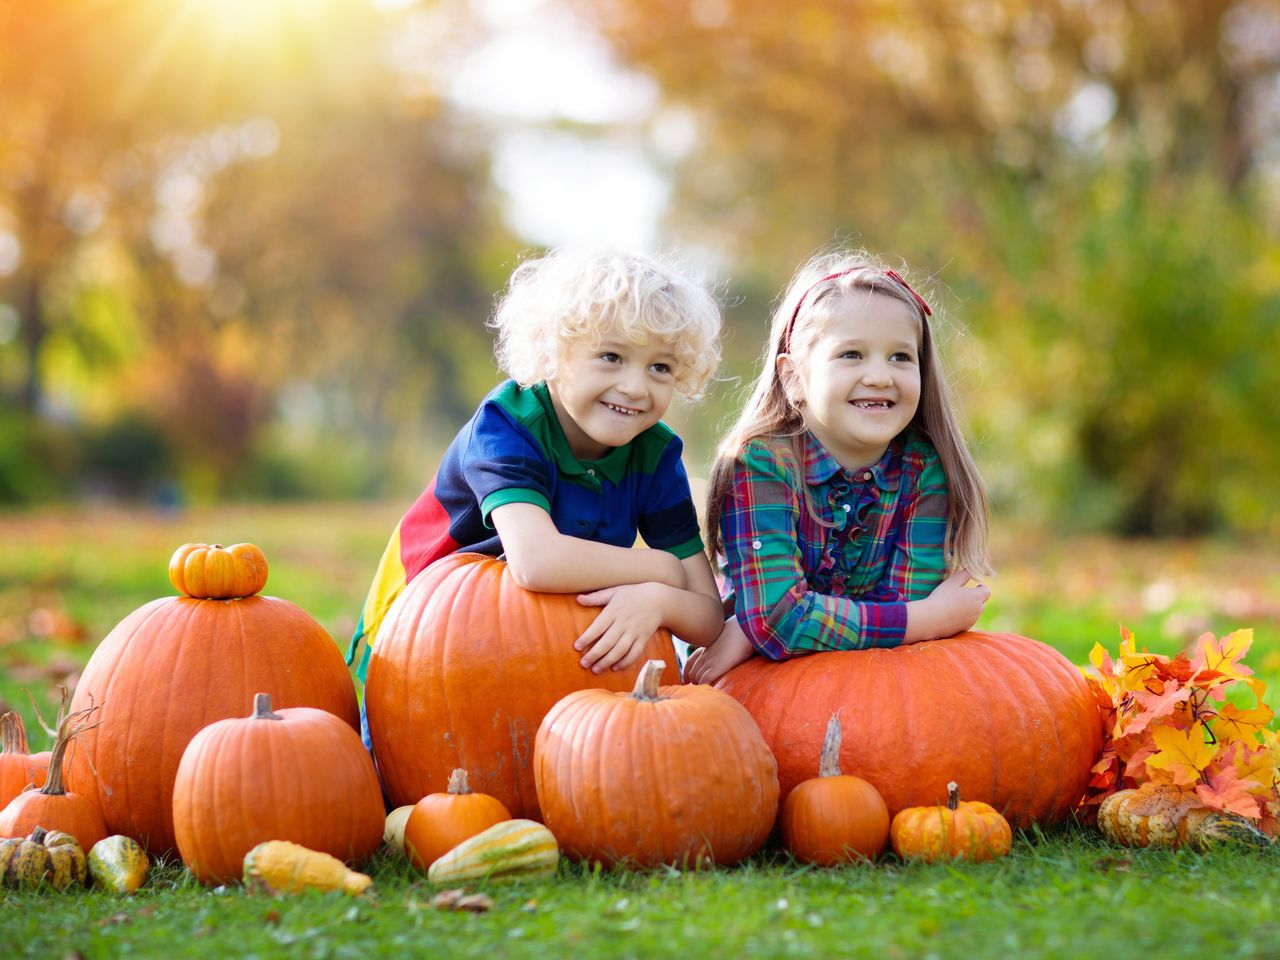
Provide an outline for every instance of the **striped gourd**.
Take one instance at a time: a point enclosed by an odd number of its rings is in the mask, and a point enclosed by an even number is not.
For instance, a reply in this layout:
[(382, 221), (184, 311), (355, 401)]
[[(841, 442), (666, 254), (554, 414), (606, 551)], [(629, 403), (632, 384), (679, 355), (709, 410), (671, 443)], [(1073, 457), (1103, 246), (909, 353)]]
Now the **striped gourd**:
[(1099, 807), (1097, 821), (1100, 830), (1108, 840), (1124, 846), (1173, 848), (1189, 846), (1204, 850), (1223, 844), (1238, 844), (1267, 847), (1271, 841), (1243, 816), (1207, 809), (1193, 793), (1166, 782), (1149, 782), (1140, 788), (1120, 790), (1106, 798)]
[(440, 884), (479, 879), (513, 879), (554, 873), (559, 862), (559, 848), (554, 835), (542, 824), (526, 819), (515, 819), (501, 822), (463, 842), (435, 861), (428, 870), (429, 882)]
[(123, 835), (114, 835), (103, 839), (92, 847), (88, 856), (88, 869), (95, 885), (111, 892), (131, 894), (141, 887), (145, 880), (149, 865), (148, 857), (141, 845), (131, 838)]

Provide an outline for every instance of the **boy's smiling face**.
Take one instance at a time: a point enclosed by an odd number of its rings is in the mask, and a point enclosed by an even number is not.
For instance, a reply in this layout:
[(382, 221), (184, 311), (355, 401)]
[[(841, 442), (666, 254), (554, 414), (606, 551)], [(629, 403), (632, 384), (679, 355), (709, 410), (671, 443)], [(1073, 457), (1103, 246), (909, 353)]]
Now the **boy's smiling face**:
[(568, 345), (555, 374), (547, 383), (552, 402), (573, 454), (580, 460), (600, 459), (612, 449), (626, 444), (659, 421), (669, 407), (677, 378), (677, 359), (671, 343), (652, 336), (643, 346), (632, 341), (619, 331), (607, 331), (598, 345), (582, 339)]

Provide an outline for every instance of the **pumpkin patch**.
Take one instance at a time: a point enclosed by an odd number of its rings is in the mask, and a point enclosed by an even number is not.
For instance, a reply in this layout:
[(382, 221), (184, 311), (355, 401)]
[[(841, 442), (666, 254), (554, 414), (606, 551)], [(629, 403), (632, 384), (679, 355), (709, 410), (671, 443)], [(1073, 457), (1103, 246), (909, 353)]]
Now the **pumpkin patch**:
[[(98, 705), (100, 724), (85, 732), (67, 767), (68, 786), (90, 799), (102, 812), (108, 832), (130, 835), (155, 854), (174, 847), (173, 786), (184, 748), (199, 731), (215, 721), (245, 716), (252, 708), (254, 693), (266, 690), (278, 707), (314, 707), (330, 712), (358, 730), (358, 713), (353, 683), (334, 641), (316, 621), (289, 601), (257, 595), (222, 600), (187, 596), (156, 599), (133, 612), (116, 626), (93, 653), (76, 688), (71, 710)], [(184, 546), (175, 557), (184, 584), (200, 553), (194, 550), (178, 565)], [(265, 560), (257, 575), (265, 579)]]
[(881, 794), (891, 815), (909, 807), (945, 802), (947, 782), (962, 782), (967, 797), (989, 803), (1018, 827), (1067, 817), (1083, 795), (1102, 742), (1095, 700), (1079, 670), (1052, 647), (1017, 635), (970, 632), (949, 638), (888, 649), (819, 653), (777, 663), (756, 656), (727, 673), (716, 685), (747, 707), (776, 757), (783, 798), (815, 772), (828, 718), (837, 713), (857, 721), (848, 728), (838, 758), (842, 769), (854, 770)]
[[(544, 715), (567, 693), (586, 688), (629, 691), (639, 672), (639, 666), (595, 675), (581, 666), (573, 644), (599, 611), (579, 605), (573, 596), (530, 593), (516, 584), (503, 561), (476, 554), (454, 554), (433, 564), (410, 582), (382, 622), (370, 658), (366, 689), (366, 706), (374, 754), (391, 805), (413, 804), (429, 793), (444, 791), (453, 769), (466, 768), (473, 789), (497, 799), (517, 818), (541, 819), (533, 773), (534, 739)], [(662, 659), (673, 682), (678, 676), (673, 644), (667, 631), (659, 631), (649, 642), (645, 657)]]

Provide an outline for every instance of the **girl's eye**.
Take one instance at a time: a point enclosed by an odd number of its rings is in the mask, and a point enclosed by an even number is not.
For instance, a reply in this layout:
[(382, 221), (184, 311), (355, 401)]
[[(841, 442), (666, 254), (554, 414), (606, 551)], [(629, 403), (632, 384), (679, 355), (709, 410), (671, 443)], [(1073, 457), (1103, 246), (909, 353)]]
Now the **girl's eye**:
[(661, 375), (669, 375), (673, 372), (671, 366), (665, 363), (656, 363), (651, 366), (653, 371)]
[(862, 358), (862, 352), (855, 350), (848, 350), (841, 354), (841, 359), (846, 359), (857, 360)]
[(601, 359), (609, 363), (615, 363), (621, 360), (620, 356), (618, 354), (611, 352), (606, 352), (600, 355), (600, 359)]
[(892, 355), (891, 359), (898, 362), (913, 363), (915, 358), (912, 354), (904, 352), (899, 352)]

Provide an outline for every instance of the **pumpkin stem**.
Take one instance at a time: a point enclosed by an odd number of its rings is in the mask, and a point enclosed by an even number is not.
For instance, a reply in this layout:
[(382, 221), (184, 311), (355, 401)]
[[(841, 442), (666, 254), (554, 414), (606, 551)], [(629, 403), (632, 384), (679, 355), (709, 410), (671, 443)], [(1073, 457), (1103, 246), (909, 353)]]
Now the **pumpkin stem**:
[(947, 804), (948, 809), (953, 810), (957, 810), (960, 801), (958, 785), (954, 780), (947, 784), (948, 797)]
[(468, 775), (464, 768), (456, 768), (452, 771), (447, 788), (447, 792), (452, 795), (464, 795), (472, 792), (469, 786)]
[(842, 739), (842, 733), (838, 714), (833, 714), (829, 721), (822, 748), (819, 773), (819, 777), (841, 776), (839, 757)]
[(0, 754), (8, 754), (29, 755), (28, 742), (23, 722), (20, 714), (15, 711), (9, 711), (0, 716)]
[(255, 693), (252, 719), (265, 720), (279, 720), (283, 719), (280, 715), (273, 712), (272, 707), (272, 702), (270, 693)]
[(90, 724), (89, 720), (93, 713), (102, 707), (98, 704), (70, 713), (63, 717), (59, 725), (57, 738), (52, 749), (45, 786), (40, 791), (43, 795), (60, 796), (66, 793), (63, 781), (63, 768), (64, 758), (67, 748), (79, 735), (101, 724), (101, 719)]
[(655, 701), (660, 699), (659, 692), (659, 683), (661, 675), (666, 666), (665, 661), (653, 659), (646, 662), (639, 673), (632, 694), (632, 698), (648, 701)]
[(47, 835), (47, 831), (41, 826), (37, 825), (30, 835), (28, 839), (38, 845), (43, 845), (45, 839)]

